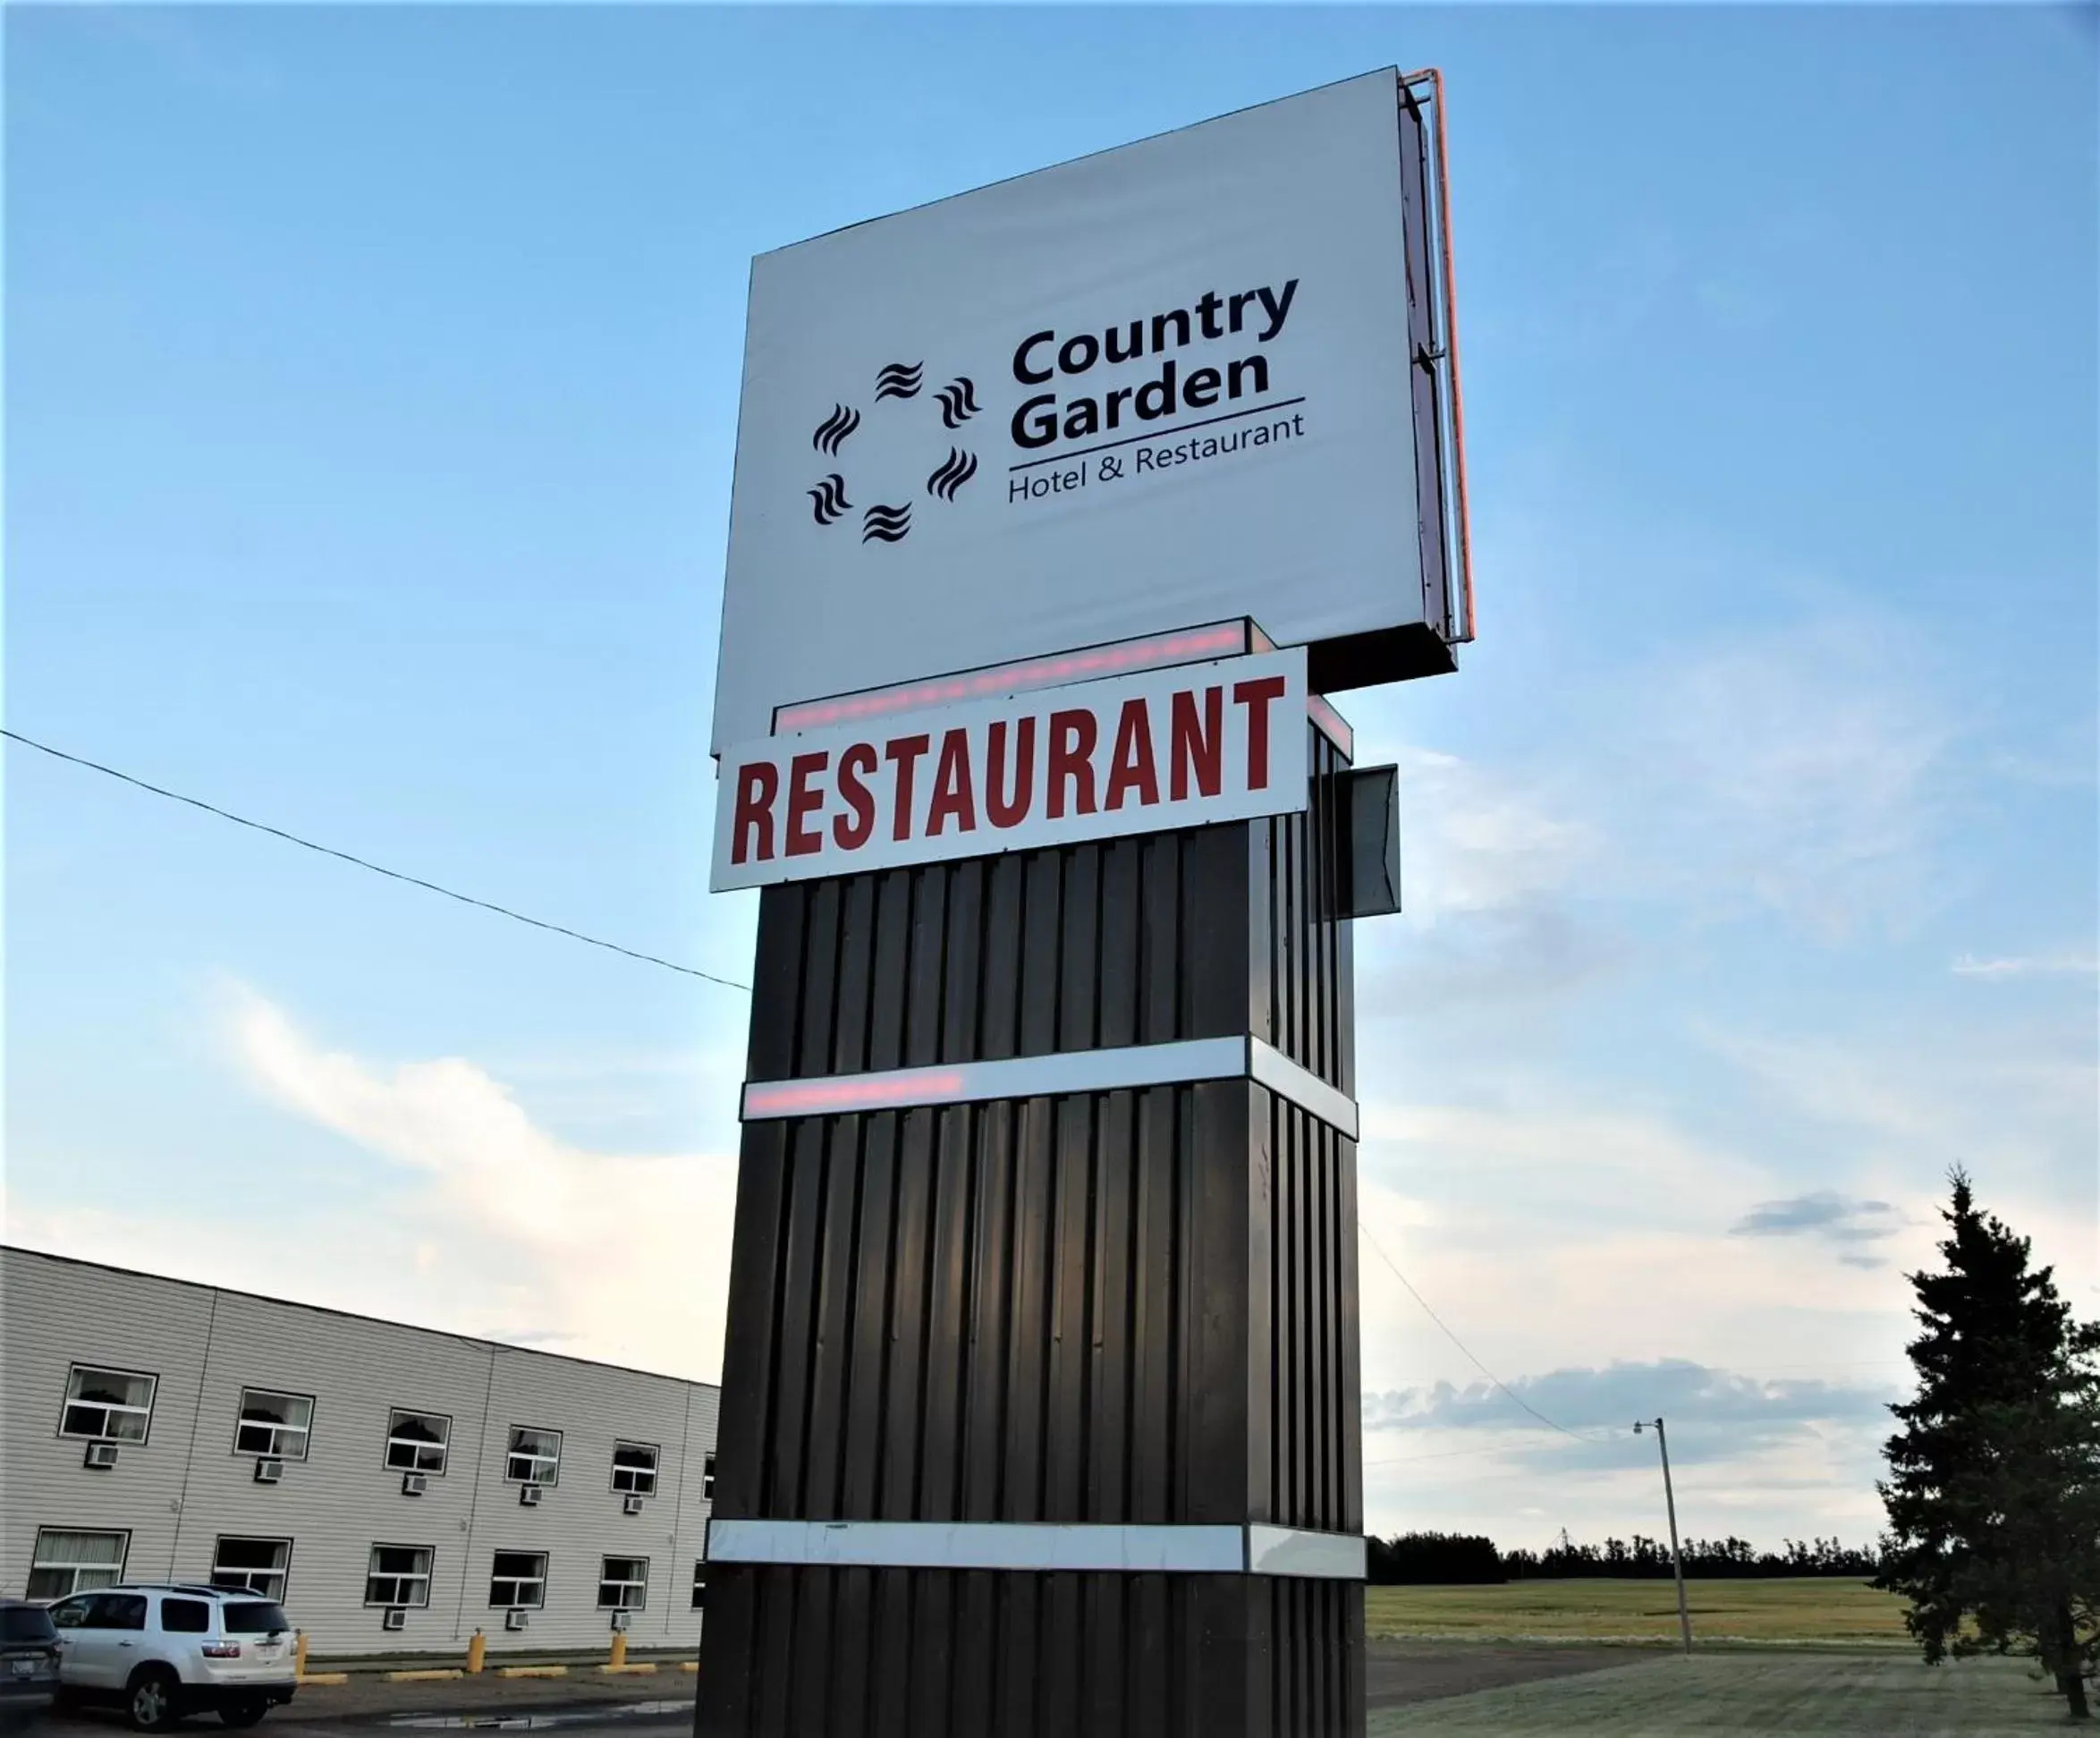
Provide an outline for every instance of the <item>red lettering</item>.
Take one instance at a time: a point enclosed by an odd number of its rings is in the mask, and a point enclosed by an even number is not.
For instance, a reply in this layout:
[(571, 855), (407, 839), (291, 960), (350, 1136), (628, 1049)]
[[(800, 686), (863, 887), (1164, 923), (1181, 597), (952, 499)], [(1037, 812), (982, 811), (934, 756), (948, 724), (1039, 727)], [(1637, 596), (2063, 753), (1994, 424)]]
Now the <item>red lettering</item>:
[(791, 763), (785, 846), (785, 855), (814, 854), (822, 849), (822, 830), (804, 827), (804, 818), (822, 810), (825, 793), (809, 788), (809, 778), (823, 772), (830, 760), (827, 750), (794, 756)]
[(1049, 750), (1046, 784), (1048, 818), (1061, 818), (1065, 811), (1065, 784), (1068, 779), (1076, 786), (1075, 814), (1095, 813), (1095, 781), (1091, 758), (1097, 743), (1097, 723), (1090, 710), (1072, 709), (1052, 713), (1049, 722)]
[[(733, 864), (745, 863), (748, 855), (755, 855), (758, 861), (770, 861), (774, 855), (774, 823), (771, 807), (778, 793), (778, 767), (768, 760), (747, 763), (740, 771), (733, 823), (731, 860)], [(756, 852), (747, 852), (747, 842), (754, 831), (756, 835)]]
[(841, 755), (837, 774), (838, 793), (853, 817), (851, 822), (843, 814), (833, 820), (833, 833), (835, 843), (842, 850), (855, 850), (865, 844), (871, 835), (875, 818), (875, 801), (863, 778), (876, 770), (878, 755), (869, 743), (855, 743)]
[(1198, 720), (1193, 691), (1177, 691), (1173, 695), (1171, 725), (1171, 797), (1178, 802), (1189, 797), (1191, 770), (1199, 793), (1211, 798), (1219, 794), (1222, 780), (1223, 725), (1223, 689), (1213, 685), (1203, 691), (1204, 716)]
[(1147, 702), (1142, 695), (1127, 699), (1121, 711), (1104, 807), (1112, 811), (1121, 809), (1127, 791), (1136, 787), (1141, 805), (1156, 805), (1159, 796)]
[(935, 791), (929, 808), (927, 832), (929, 837), (942, 834), (949, 818), (955, 819), (961, 833), (974, 831), (977, 824), (967, 729), (957, 727), (945, 732), (937, 768)]
[(1029, 716), (1018, 721), (1012, 799), (1007, 801), (1003, 793), (1008, 727), (1005, 721), (995, 722), (990, 725), (986, 804), (988, 818), (996, 828), (1011, 828), (1026, 817), (1031, 799), (1037, 720)]
[(892, 740), (885, 746), (885, 756), (896, 765), (893, 797), (893, 839), (905, 841), (910, 836), (916, 761), (930, 748), (929, 735), (921, 734)]
[(1267, 788), (1269, 774), (1269, 706), (1283, 693), (1287, 684), (1285, 677), (1278, 675), (1236, 682), (1232, 694), (1235, 704), (1248, 706), (1248, 749), (1249, 788), (1255, 791)]

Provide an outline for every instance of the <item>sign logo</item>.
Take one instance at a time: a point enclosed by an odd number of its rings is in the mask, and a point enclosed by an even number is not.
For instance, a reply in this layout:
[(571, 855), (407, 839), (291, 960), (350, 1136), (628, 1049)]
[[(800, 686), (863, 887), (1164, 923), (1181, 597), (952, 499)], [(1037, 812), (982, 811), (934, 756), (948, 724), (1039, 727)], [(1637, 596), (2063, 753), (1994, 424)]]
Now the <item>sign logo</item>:
[[(899, 503), (874, 502), (860, 510), (861, 542), (899, 543), (911, 532), (914, 496), (908, 493)], [(959, 492), (978, 474), (978, 462), (975, 453), (951, 443), (946, 455), (923, 480), (926, 496), (953, 504)], [(834, 470), (806, 492), (812, 503), (812, 517), (817, 527), (829, 529), (856, 511), (843, 471)], [(971, 377), (961, 374), (931, 395), (927, 410), (937, 404), (942, 423), (947, 430), (957, 431), (980, 411)], [(810, 438), (813, 451), (834, 460), (864, 422), (859, 409), (835, 401), (830, 414), (818, 423)], [(885, 401), (907, 403), (920, 397), (924, 376), (924, 362), (886, 364), (876, 373), (873, 398), (877, 408)]]

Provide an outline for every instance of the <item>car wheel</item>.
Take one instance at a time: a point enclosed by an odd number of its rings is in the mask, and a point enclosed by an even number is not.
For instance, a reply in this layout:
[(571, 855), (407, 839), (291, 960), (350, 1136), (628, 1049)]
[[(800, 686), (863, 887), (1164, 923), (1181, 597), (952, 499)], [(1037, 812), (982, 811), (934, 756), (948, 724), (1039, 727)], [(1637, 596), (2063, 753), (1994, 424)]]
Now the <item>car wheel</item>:
[(131, 1727), (140, 1732), (163, 1732), (172, 1727), (179, 1717), (177, 1700), (180, 1684), (173, 1674), (161, 1667), (148, 1667), (135, 1674), (127, 1687), (125, 1708)]
[(269, 1704), (265, 1697), (249, 1696), (236, 1699), (223, 1705), (219, 1711), (220, 1721), (227, 1727), (244, 1728), (257, 1725), (266, 1717)]

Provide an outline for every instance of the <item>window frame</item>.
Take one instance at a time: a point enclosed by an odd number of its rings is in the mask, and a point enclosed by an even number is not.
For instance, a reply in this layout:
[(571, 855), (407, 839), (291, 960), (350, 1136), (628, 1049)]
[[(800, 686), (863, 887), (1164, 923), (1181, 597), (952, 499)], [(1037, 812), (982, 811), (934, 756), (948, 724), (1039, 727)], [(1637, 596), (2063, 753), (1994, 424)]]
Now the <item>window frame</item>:
[[(514, 1423), (510, 1426), (506, 1445), (504, 1482), (508, 1484), (552, 1488), (558, 1486), (565, 1434), (561, 1430), (529, 1425)], [(542, 1437), (552, 1437), (555, 1445), (552, 1458), (534, 1454), (525, 1456), (537, 1463), (544, 1460), (551, 1469), (551, 1476), (544, 1479), (534, 1477), (523, 1478), (513, 1476), (511, 1462), (521, 1454), (515, 1445), (519, 1434), (529, 1431)]]
[[(25, 1597), (41, 1604), (48, 1605), (123, 1583), (132, 1535), (129, 1529), (38, 1526), (33, 1538), (29, 1576), (25, 1587)], [(113, 1580), (83, 1589), (77, 1578), (82, 1570), (99, 1572), (110, 1566), (106, 1564), (73, 1563), (49, 1565), (41, 1561), (41, 1544), (47, 1534), (64, 1534), (118, 1539), (121, 1542)], [(28, 1593), (27, 1587), (39, 1573), (55, 1573), (62, 1570), (74, 1576), (73, 1584), (64, 1592), (42, 1596)]]
[[(153, 1416), (157, 1405), (158, 1372), (127, 1369), (116, 1365), (70, 1361), (56, 1436), (59, 1439), (89, 1442), (112, 1442), (123, 1446), (142, 1447), (149, 1442)], [(135, 1438), (83, 1432), (67, 1428), (68, 1414), (75, 1404), (103, 1407), (105, 1426), (108, 1425), (108, 1403), (75, 1400), (73, 1394), (74, 1380), (83, 1372), (140, 1379), (149, 1383), (148, 1397), (143, 1409), (121, 1404), (116, 1410), (125, 1412), (143, 1411), (145, 1422), (141, 1435)]]
[(91, 1611), (99, 1608), (105, 1601), (122, 1601), (127, 1604), (127, 1614), (136, 1618), (137, 1622), (116, 1624), (83, 1623), (78, 1628), (124, 1633), (143, 1633), (148, 1631), (150, 1619), (157, 1615), (154, 1602), (146, 1592), (120, 1588), (98, 1590), (89, 1595)]
[[(435, 1575), (435, 1546), (396, 1541), (373, 1541), (369, 1548), (362, 1605), (367, 1609), (428, 1609), (431, 1584)], [(403, 1550), (423, 1554), (424, 1566), (419, 1574), (382, 1571), (377, 1565), (377, 1555), (384, 1550)], [(376, 1599), (371, 1597), (373, 1581), (380, 1580), (395, 1581), (421, 1581), (421, 1599)]]
[[(492, 1555), (489, 1581), (488, 1609), (501, 1611), (545, 1609), (551, 1556), (548, 1551), (514, 1550), (498, 1547)], [(539, 1565), (537, 1576), (507, 1575), (500, 1573), (500, 1559), (505, 1556), (532, 1560)], [(498, 1582), (508, 1582), (516, 1590), (529, 1584), (537, 1584), (538, 1597), (529, 1600), (520, 1598), (506, 1602), (496, 1599), (496, 1587)]]
[[(207, 1578), (209, 1584), (229, 1592), (241, 1592), (283, 1604), (288, 1590), (295, 1539), (289, 1536), (216, 1535), (211, 1566)], [(220, 1554), (228, 1542), (281, 1546), (284, 1554), (282, 1568), (268, 1570), (221, 1569)], [(258, 1590), (244, 1579), (237, 1588), (217, 1580), (221, 1574), (244, 1577), (258, 1575), (275, 1578), (282, 1585), (274, 1592)]]
[[(606, 1554), (601, 1556), (601, 1567), (597, 1588), (597, 1609), (605, 1611), (646, 1611), (651, 1564), (649, 1556)], [(612, 1578), (606, 1572), (613, 1564), (639, 1564), (639, 1581)], [(640, 1596), (631, 1604), (622, 1595), (609, 1603), (605, 1598), (607, 1587), (637, 1592)]]
[[(214, 1634), (216, 1617), (215, 1603), (192, 1594), (170, 1591), (159, 1595), (153, 1614), (154, 1626), (165, 1634), (208, 1636)], [(178, 1626), (169, 1621), (171, 1608), (180, 1608), (185, 1616), (194, 1616), (196, 1623)]]
[[(653, 1496), (657, 1494), (662, 1474), (662, 1446), (632, 1439), (615, 1439), (614, 1444), (610, 1488), (615, 1494)], [(619, 1462), (619, 1454), (623, 1449), (646, 1451), (653, 1457), (645, 1473), (648, 1482), (646, 1487), (620, 1483), (622, 1474), (643, 1475), (646, 1470), (637, 1467), (622, 1467)]]
[[(382, 1464), (390, 1473), (419, 1473), (426, 1477), (444, 1477), (448, 1468), (453, 1415), (416, 1407), (389, 1405), (386, 1429), (382, 1449)], [(445, 1438), (437, 1446), (441, 1463), (435, 1469), (420, 1466), (403, 1466), (394, 1462), (390, 1456), (397, 1440), (395, 1434), (396, 1420), (404, 1417), (442, 1420)], [(431, 1446), (398, 1438), (412, 1449), (422, 1450)]]
[[(235, 1456), (303, 1462), (309, 1458), (318, 1408), (316, 1395), (293, 1390), (258, 1386), (245, 1384), (239, 1389), (232, 1455)], [(253, 1421), (254, 1428), (270, 1430), (274, 1445), (277, 1431), (298, 1431), (302, 1439), (297, 1454), (280, 1446), (260, 1449), (242, 1446), (241, 1439), (242, 1430), (251, 1426), (245, 1415), (250, 1395), (287, 1401), (304, 1401), (307, 1408), (307, 1423), (303, 1426), (271, 1424), (261, 1420)]]

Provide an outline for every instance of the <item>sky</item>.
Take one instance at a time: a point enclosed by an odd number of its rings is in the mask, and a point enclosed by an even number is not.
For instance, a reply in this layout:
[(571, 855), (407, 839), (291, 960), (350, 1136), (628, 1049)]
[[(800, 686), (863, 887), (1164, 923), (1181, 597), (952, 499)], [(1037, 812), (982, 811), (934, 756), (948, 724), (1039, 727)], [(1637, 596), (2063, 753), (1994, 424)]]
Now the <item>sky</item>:
[[(1384, 64), (1445, 72), (1480, 633), (1455, 675), (1341, 698), (1365, 763), (1400, 766), (1405, 911), (1359, 933), (1366, 1501), (1371, 1528), (1485, 1530), (1507, 1546), (1662, 1529), (1649, 1415), (1667, 1416), (1688, 1534), (1870, 1539), (1884, 1403), (1904, 1392), (1909, 1270), (1930, 1259), (1947, 1167), (1961, 1163), (2088, 1316), (2100, 1312), (2096, 983), (2096, 33), (2090, 9), (798, 10), (5, 8), (5, 717), (10, 729), (472, 894), (734, 979), (748, 970), (757, 899), (704, 893), (715, 785), (707, 749), (749, 259), (807, 235)], [(703, 1378), (719, 1375), (746, 997), (353, 870), (10, 744), (5, 750), (5, 1234), (13, 1242)]]

